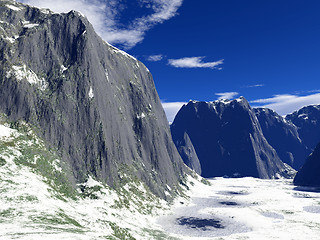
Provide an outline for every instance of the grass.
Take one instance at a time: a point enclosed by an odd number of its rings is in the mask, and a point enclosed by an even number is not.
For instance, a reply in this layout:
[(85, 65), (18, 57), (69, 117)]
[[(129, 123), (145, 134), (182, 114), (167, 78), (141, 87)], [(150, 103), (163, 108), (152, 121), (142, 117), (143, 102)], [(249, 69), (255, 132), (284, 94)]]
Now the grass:
[[(68, 198), (76, 199), (77, 194), (75, 189), (68, 178), (68, 174), (70, 174), (65, 166), (57, 166), (59, 157), (58, 154), (53, 151), (49, 151), (46, 147), (43, 141), (38, 138), (27, 124), (20, 122), (9, 122), (10, 127), (18, 130), (18, 134), (11, 135), (10, 139), (0, 140), (0, 155), (15, 156), (14, 161), (17, 166), (26, 166), (32, 169), (36, 173), (44, 177), (45, 181), (51, 188), (55, 194), (59, 199)], [(5, 158), (0, 157), (0, 167), (6, 164)], [(13, 149), (18, 150), (21, 154), (17, 155), (14, 153)]]

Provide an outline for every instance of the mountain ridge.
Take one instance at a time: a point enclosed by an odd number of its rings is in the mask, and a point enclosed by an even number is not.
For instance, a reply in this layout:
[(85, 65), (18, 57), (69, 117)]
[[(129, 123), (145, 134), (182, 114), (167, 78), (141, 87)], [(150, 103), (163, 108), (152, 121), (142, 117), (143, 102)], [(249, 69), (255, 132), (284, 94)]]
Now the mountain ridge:
[(207, 177), (222, 176), (226, 175), (231, 176), (250, 176), (264, 178), (274, 178), (282, 176), (292, 176), (292, 169), (286, 165), (282, 163), (274, 149), (268, 143), (262, 133), (260, 125), (257, 118), (246, 99), (243, 96), (235, 100), (220, 100), (212, 102), (203, 102), (191, 101), (181, 108), (171, 126), (172, 135), (175, 143), (179, 142), (185, 132), (188, 134), (199, 158), (202, 170), (202, 176)]

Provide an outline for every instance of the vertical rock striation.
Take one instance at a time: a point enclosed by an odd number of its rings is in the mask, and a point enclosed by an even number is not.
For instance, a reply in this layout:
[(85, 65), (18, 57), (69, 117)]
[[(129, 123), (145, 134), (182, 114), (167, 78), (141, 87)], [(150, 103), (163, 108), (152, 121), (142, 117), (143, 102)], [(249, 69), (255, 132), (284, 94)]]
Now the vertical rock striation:
[(71, 180), (75, 183), (85, 181), (88, 174), (112, 186), (117, 185), (121, 180), (121, 175), (127, 173), (136, 176), (147, 184), (153, 192), (162, 197), (167, 187), (175, 188), (183, 178), (185, 167), (171, 139), (170, 130), (150, 73), (144, 65), (136, 59), (104, 42), (95, 32), (91, 24), (80, 14), (74, 11), (64, 14), (55, 14), (48, 10), (35, 8), (12, 1), (0, 1), (0, 112), (4, 113), (13, 121), (23, 120), (30, 124), (52, 149), (56, 149), (72, 170)]
[(286, 120), (271, 109), (263, 108), (253, 108), (254, 112), (257, 117), (261, 127), (263, 134), (269, 143), (276, 151), (281, 160), (296, 169), (298, 169), (302, 166), (304, 162), (306, 157), (310, 153), (300, 138), (298, 131), (298, 127), (289, 121)]

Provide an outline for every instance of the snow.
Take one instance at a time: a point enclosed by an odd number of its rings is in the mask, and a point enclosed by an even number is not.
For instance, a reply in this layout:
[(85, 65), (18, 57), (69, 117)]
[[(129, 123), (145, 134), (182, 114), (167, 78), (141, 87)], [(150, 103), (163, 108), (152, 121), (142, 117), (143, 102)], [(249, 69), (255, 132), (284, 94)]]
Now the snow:
[(109, 76), (107, 68), (105, 71), (106, 78), (109, 83)]
[(9, 78), (12, 76), (16, 76), (14, 77), (19, 81), (23, 81), (21, 80), (26, 79), (30, 84), (38, 86), (40, 90), (44, 90), (47, 88), (47, 84), (45, 80), (44, 79), (40, 79), (31, 69), (27, 69), (27, 67), (24, 63), (24, 65), (20, 66), (13, 65), (11, 70), (7, 72), (6, 77)]
[(12, 43), (14, 43), (16, 40), (17, 39), (20, 37), (17, 35), (16, 36), (3, 38), (6, 40)]
[(145, 113), (141, 112), (143, 113), (137, 115), (137, 119), (142, 119), (146, 117)]
[(28, 21), (23, 21), (23, 24), (25, 28), (33, 28), (39, 26), (39, 24), (31, 23)]
[(40, 9), (43, 14), (50, 14), (51, 12), (49, 9), (41, 8)]
[[(166, 235), (155, 222), (154, 215), (163, 214), (167, 208), (167, 203), (154, 197), (150, 200), (146, 199), (151, 195), (146, 195), (148, 192), (142, 183), (134, 183), (130, 181), (120, 189), (116, 191), (88, 176), (88, 180), (81, 185), (95, 192), (97, 199), (92, 199), (88, 197), (75, 199), (68, 198), (62, 199), (54, 196), (55, 191), (46, 183), (47, 179), (39, 175), (31, 168), (16, 163), (16, 158), (22, 157), (22, 152), (14, 147), (0, 148), (1, 165), (0, 170), (0, 190), (1, 194), (0, 203), (0, 240), (17, 239), (29, 240), (40, 239), (76, 239), (80, 240), (95, 239), (117, 239), (115, 232), (128, 239), (124, 233), (127, 232), (136, 239), (153, 239), (154, 234)], [(139, 192), (139, 196), (132, 195), (127, 207), (121, 204), (133, 192), (130, 192), (133, 187)], [(8, 136), (13, 130), (0, 125), (0, 131), (2, 135)], [(139, 211), (139, 207), (146, 207), (146, 214)], [(60, 160), (56, 159), (53, 164), (59, 164)]]
[(121, 50), (114, 47), (112, 47), (112, 49), (115, 53), (120, 54), (124, 56), (132, 59), (136, 61), (137, 61), (137, 59), (125, 52)]
[(85, 16), (82, 12), (78, 11), (76, 12), (80, 15), (78, 16), (81, 16), (85, 18)]
[(16, 131), (12, 129), (0, 124), (0, 139), (6, 137), (8, 137), (15, 132), (16, 132)]
[(97, 186), (103, 187), (103, 185), (97, 181), (95, 180), (90, 176), (89, 175), (87, 182), (83, 185), (85, 185), (90, 188)]
[[(266, 180), (251, 178), (215, 178), (210, 180), (211, 186), (204, 185), (199, 182), (194, 181), (194, 185), (190, 193), (190, 201), (183, 204), (176, 203), (170, 215), (166, 215), (158, 218), (157, 223), (161, 225), (164, 230), (181, 239), (200, 239), (204, 238), (217, 239), (246, 239), (250, 240), (261, 239), (289, 239), (293, 240), (308, 239), (319, 239), (320, 229), (320, 219), (318, 215), (320, 212), (320, 207), (319, 203), (320, 193), (307, 188), (302, 189), (292, 186), (292, 180), (287, 179), (275, 180)], [(223, 228), (217, 228), (208, 226), (206, 229), (198, 227), (179, 224), (181, 218), (187, 219), (191, 222), (200, 219), (209, 219), (219, 221)]]
[(88, 94), (88, 95), (91, 100), (94, 96), (93, 90), (91, 86)]
[(304, 120), (308, 120), (309, 118), (307, 114), (300, 114), (299, 113), (298, 118), (303, 118)]
[(61, 65), (60, 70), (61, 73), (65, 72), (68, 68), (67, 68), (63, 65)]
[(5, 6), (15, 11), (19, 11), (22, 10), (22, 9), (13, 5), (6, 4), (8, 5)]

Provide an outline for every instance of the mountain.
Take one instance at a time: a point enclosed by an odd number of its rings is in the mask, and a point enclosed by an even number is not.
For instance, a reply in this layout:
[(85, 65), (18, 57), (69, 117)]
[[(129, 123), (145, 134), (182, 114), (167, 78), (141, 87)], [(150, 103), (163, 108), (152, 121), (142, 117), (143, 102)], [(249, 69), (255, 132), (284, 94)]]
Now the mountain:
[(310, 106), (306, 106), (295, 112), (286, 116), (286, 120), (291, 122), (296, 126), (298, 130), (299, 136), (302, 141), (306, 146), (309, 150), (309, 154), (311, 153), (316, 146), (320, 141), (320, 105), (312, 105)]
[(308, 157), (305, 163), (300, 170), (299, 170), (294, 179), (294, 184), (300, 186), (305, 186), (320, 187), (320, 142), (316, 147), (312, 154)]
[(197, 156), (196, 152), (192, 143), (187, 133), (185, 132), (182, 139), (175, 142), (175, 144), (185, 164), (190, 168), (200, 175), (201, 175), (201, 167), (200, 162)]
[(169, 127), (150, 72), (141, 62), (126, 53), (115, 48), (102, 40), (94, 31), (92, 26), (85, 17), (74, 11), (64, 14), (57, 14), (45, 9), (34, 8), (14, 1), (0, 1), (0, 112), (5, 114), (12, 126), (28, 125), (45, 144), (49, 151), (55, 151), (63, 163), (65, 169), (71, 169), (68, 178), (74, 187), (87, 180), (88, 176), (114, 187), (119, 185), (125, 175), (142, 181), (157, 195), (163, 198), (169, 197), (165, 193), (169, 187), (173, 193), (179, 190), (179, 183), (184, 181), (186, 169), (172, 140)]
[(262, 178), (276, 178), (281, 176), (288, 177), (292, 175), (292, 169), (281, 161), (275, 150), (272, 148), (263, 135), (258, 119), (246, 99), (242, 97), (233, 101), (225, 100), (221, 100), (213, 102), (203, 102), (191, 101), (182, 107), (176, 116), (171, 126), (172, 137), (175, 143), (181, 142), (187, 132), (199, 159), (201, 166), (202, 176), (206, 177), (225, 176), (250, 176)]
[(303, 164), (306, 158), (310, 153), (307, 148), (301, 140), (298, 131), (298, 127), (291, 122), (279, 115), (274, 111), (270, 109), (264, 108), (252, 108), (259, 121), (263, 134), (269, 143), (276, 151), (281, 160), (296, 169), (299, 169)]

